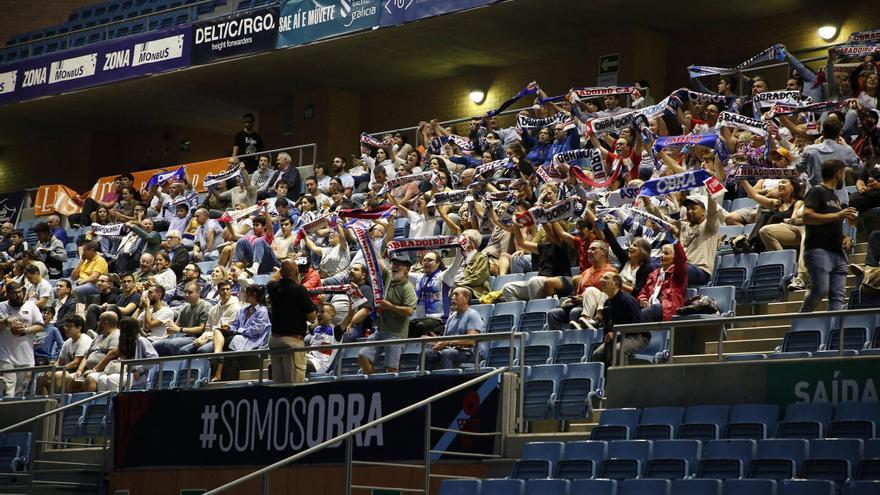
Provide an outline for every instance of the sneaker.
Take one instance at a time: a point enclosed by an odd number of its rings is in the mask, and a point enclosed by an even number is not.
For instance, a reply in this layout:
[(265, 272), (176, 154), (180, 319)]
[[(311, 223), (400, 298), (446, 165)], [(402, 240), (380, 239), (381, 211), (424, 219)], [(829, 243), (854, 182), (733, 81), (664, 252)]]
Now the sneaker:
[(805, 284), (803, 280), (799, 277), (794, 277), (790, 283), (787, 289), (794, 291), (800, 291), (805, 290)]

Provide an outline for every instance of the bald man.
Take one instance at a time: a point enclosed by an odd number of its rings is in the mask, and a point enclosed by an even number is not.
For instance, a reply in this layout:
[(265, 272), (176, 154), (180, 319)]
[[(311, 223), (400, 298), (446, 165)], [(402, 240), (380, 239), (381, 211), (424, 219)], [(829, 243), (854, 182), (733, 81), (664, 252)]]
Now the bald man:
[[(316, 321), (317, 309), (305, 287), (297, 282), (297, 267), (293, 260), (288, 259), (281, 262), (281, 267), (273, 276), (267, 287), (270, 302), (273, 309), (270, 319), (272, 327), (269, 343), (269, 349), (297, 347), (303, 347), (308, 323)], [(289, 354), (272, 354), (271, 358), (274, 383), (304, 383), (308, 359), (306, 352), (293, 352)]]

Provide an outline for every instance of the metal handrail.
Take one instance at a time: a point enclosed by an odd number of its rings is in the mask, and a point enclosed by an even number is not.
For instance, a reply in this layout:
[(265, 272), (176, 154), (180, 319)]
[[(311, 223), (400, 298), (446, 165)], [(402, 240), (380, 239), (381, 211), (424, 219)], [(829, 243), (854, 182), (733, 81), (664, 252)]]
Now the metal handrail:
[[(742, 316), (727, 318), (685, 319), (659, 322), (639, 323), (620, 325), (614, 325), (615, 341), (624, 335), (652, 331), (670, 330), (670, 341), (669, 346), (670, 358), (673, 357), (674, 336), (676, 328), (684, 328), (703, 327), (711, 325), (718, 325), (720, 329), (717, 350), (718, 361), (722, 361), (724, 334), (726, 329), (740, 323), (764, 322), (768, 321), (832, 317), (840, 317), (840, 326), (838, 350), (839, 355), (843, 355), (844, 349), (844, 337), (843, 326), (846, 316), (876, 315), (880, 312), (880, 308), (861, 309), (838, 311), (825, 311), (805, 313), (788, 313)], [(616, 349), (614, 353), (614, 365), (624, 365), (623, 349)]]
[[(419, 409), (428, 406), (434, 402), (465, 389), (508, 371), (509, 367), (503, 367), (483, 375), (478, 376), (463, 383), (387, 415), (372, 421), (303, 451), (276, 462), (205, 493), (205, 495), (215, 495), (266, 474), (273, 470), (305, 457), (329, 446), (348, 439), (361, 432)], [(414, 489), (404, 489), (409, 492)]]
[(54, 409), (37, 415), (31, 418), (9, 426), (0, 429), (0, 434), (4, 433), (31, 423), (43, 418), (51, 416), (94, 400), (115, 393), (112, 391), (105, 391), (78, 401)]

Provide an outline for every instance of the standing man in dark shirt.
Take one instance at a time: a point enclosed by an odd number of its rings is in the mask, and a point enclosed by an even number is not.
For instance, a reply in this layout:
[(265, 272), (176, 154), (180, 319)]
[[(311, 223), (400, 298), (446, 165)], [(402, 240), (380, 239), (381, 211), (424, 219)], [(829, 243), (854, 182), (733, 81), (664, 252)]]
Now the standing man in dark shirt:
[(254, 115), (250, 113), (243, 114), (243, 128), (235, 135), (232, 156), (237, 157), (240, 155), (251, 155), (241, 160), (246, 166), (247, 172), (252, 173), (257, 169), (257, 156), (252, 154), (258, 153), (263, 150), (263, 142), (261, 136), (253, 130), (255, 119)]
[(829, 160), (822, 163), (821, 167), (822, 183), (810, 189), (805, 196), (803, 219), (805, 226), (804, 260), (810, 279), (810, 287), (799, 312), (812, 312), (827, 293), (829, 300), (827, 310), (832, 311), (843, 309), (845, 294), (845, 279), (848, 273), (847, 258), (844, 250), (851, 248), (851, 239), (843, 234), (843, 219), (854, 220), (857, 216), (857, 210), (851, 207), (842, 209), (839, 199), (835, 192), (837, 188), (844, 180), (846, 165), (842, 160)]
[[(604, 361), (607, 369), (613, 362), (612, 346), (607, 345), (614, 339), (614, 325), (621, 324), (643, 323), (641, 310), (637, 301), (630, 293), (622, 290), (622, 279), (618, 273), (606, 272), (600, 280), (600, 288), (608, 297), (602, 309), (602, 320), (604, 331), (604, 342), (593, 352), (592, 361)], [(624, 335), (619, 343), (614, 348), (617, 353), (622, 347), (624, 355), (624, 360), (628, 361), (631, 355), (646, 347), (650, 340), (650, 331), (645, 333), (629, 334)]]
[[(303, 347), (303, 340), (307, 332), (307, 323), (316, 321), (317, 309), (304, 286), (296, 282), (297, 267), (291, 258), (281, 262), (280, 270), (276, 272), (267, 286), (272, 312), (270, 318), (271, 324), (270, 349), (296, 347)], [(308, 359), (306, 352), (293, 352), (289, 354), (271, 354), (271, 360), (274, 383), (304, 383)]]

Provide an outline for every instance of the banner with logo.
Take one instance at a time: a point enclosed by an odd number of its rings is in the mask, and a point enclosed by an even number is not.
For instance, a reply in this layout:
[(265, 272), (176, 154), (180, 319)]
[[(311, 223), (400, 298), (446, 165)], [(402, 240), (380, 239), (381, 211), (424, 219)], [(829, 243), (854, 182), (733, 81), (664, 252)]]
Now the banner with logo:
[[(100, 177), (91, 190), (83, 195), (64, 185), (45, 185), (39, 187), (34, 206), (36, 215), (48, 215), (56, 212), (66, 215), (77, 213), (81, 210), (82, 202), (87, 197), (99, 200), (106, 194), (113, 191), (114, 185), (114, 180), (119, 174)], [(226, 158), (182, 164), (185, 169), (187, 178), (197, 192), (201, 192), (205, 190), (203, 183), (204, 178), (210, 174), (215, 174), (226, 170), (228, 163)], [(181, 165), (133, 172), (134, 179), (133, 186), (139, 190), (144, 190), (149, 180), (157, 174), (177, 170)]]
[[(219, 390), (180, 390), (122, 393), (114, 399), (114, 434), (115, 468), (170, 466), (242, 466), (267, 465), (309, 448), (469, 380), (475, 375), (462, 376), (427, 376), (393, 380), (341, 381), (294, 387), (242, 387)], [(353, 437), (353, 458), (372, 460), (421, 460), (424, 455), (424, 413), (422, 409), (366, 430)], [(454, 431), (495, 432), (499, 398), (498, 380), (493, 378), (431, 404), (432, 425)], [(494, 437), (461, 436), (456, 432), (438, 432), (431, 435), (432, 450), (492, 454), (494, 447)], [(308, 463), (343, 462), (345, 449), (343, 441), (297, 461)]]
[(40, 57), (33, 58), (0, 68), (0, 104), (25, 100), (77, 90), (98, 85), (181, 68), (189, 66), (191, 26), (179, 27), (102, 43)]
[(27, 192), (23, 190), (22, 191), (18, 191), (0, 194), (0, 224), (8, 222), (15, 224), (18, 220), (22, 207), (23, 202)]
[(205, 64), (219, 60), (274, 50), (277, 42), (279, 9), (277, 5), (272, 7), (256, 10), (252, 10), (242, 13), (225, 17), (212, 19), (194, 24), (193, 29), (193, 43), (191, 51), (191, 61), (193, 65)]
[(282, 0), (280, 14), (277, 44), (278, 48), (300, 45), (318, 40), (363, 30), (376, 28), (379, 24), (381, 0)]
[(380, 26), (383, 27), (400, 24), (434, 16), (477, 7), (491, 3), (497, 0), (381, 0), (381, 8)]

